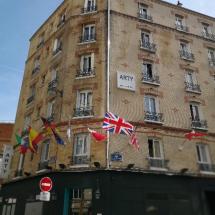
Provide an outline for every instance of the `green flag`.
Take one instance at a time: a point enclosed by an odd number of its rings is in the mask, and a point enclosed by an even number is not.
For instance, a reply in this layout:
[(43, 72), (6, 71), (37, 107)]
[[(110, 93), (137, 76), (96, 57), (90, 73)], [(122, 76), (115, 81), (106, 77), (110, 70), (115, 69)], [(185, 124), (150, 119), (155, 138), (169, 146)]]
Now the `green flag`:
[(15, 134), (16, 139), (17, 143), (17, 144), (13, 146), (14, 149), (18, 147), (20, 144), (21, 146), (22, 138), (22, 137), (17, 134)]

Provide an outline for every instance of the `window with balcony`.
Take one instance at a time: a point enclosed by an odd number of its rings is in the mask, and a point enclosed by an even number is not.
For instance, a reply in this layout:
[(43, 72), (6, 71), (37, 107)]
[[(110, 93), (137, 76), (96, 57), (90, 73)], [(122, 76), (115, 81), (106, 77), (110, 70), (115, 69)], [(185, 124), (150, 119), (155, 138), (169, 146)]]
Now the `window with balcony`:
[(180, 43), (180, 55), (181, 59), (189, 61), (194, 61), (194, 56), (191, 51), (189, 43), (182, 41)]
[(30, 87), (30, 91), (29, 96), (27, 100), (27, 105), (33, 102), (35, 98), (36, 91), (36, 87), (37, 86), (33, 85)]
[(38, 166), (38, 170), (46, 169), (48, 165), (49, 157), (49, 150), (50, 140), (48, 140), (44, 141), (41, 145), (41, 152), (40, 161)]
[(94, 115), (93, 111), (92, 102), (92, 91), (90, 90), (82, 90), (84, 91), (80, 91), (77, 93), (76, 108), (74, 110), (74, 117), (87, 117), (92, 116)]
[(57, 38), (54, 40), (53, 49), (53, 53), (52, 51), (53, 56), (54, 56), (61, 52), (62, 50), (62, 42), (61, 38)]
[(72, 164), (74, 165), (78, 165), (89, 164), (90, 152), (90, 144), (89, 135), (86, 133), (83, 133), (75, 135), (74, 140), (73, 155)]
[(91, 77), (95, 75), (94, 62), (94, 53), (90, 53), (92, 54), (86, 55), (81, 56), (80, 65), (80, 69), (77, 74), (77, 78), (90, 77)]
[(148, 140), (148, 151), (149, 155), (148, 159), (150, 168), (168, 169), (167, 168), (167, 160), (164, 159), (163, 149), (162, 145), (158, 139), (150, 138)]
[(203, 37), (211, 40), (215, 40), (215, 36), (212, 32), (212, 30), (209, 24), (205, 23), (202, 23), (202, 35)]
[(215, 166), (212, 164), (211, 163), (210, 155), (209, 152), (208, 145), (199, 143), (197, 144), (196, 145), (197, 154), (199, 170), (203, 172), (215, 172)]
[(188, 28), (185, 24), (184, 18), (182, 16), (178, 15), (175, 16), (175, 21), (176, 29), (180, 31), (188, 32)]
[(57, 28), (58, 28), (64, 25), (66, 20), (66, 16), (65, 12), (64, 12), (60, 14), (59, 19), (57, 26)]
[(47, 117), (48, 121), (53, 121), (54, 120), (55, 106), (55, 100), (50, 101), (48, 102), (47, 111)]
[(156, 50), (156, 46), (153, 42), (152, 44), (152, 37), (150, 32), (145, 31), (141, 31), (141, 37), (140, 44), (140, 48), (151, 52), (155, 52)]
[(152, 21), (152, 18), (149, 14), (148, 6), (144, 4), (139, 3), (138, 7), (139, 5), (139, 13), (138, 14), (140, 19), (143, 19), (148, 21)]
[(40, 34), (38, 41), (37, 49), (38, 48), (39, 48), (44, 45), (45, 35), (44, 31), (42, 34)]
[(194, 72), (191, 70), (186, 70), (185, 79), (185, 88), (187, 92), (200, 93), (201, 93), (200, 85), (197, 82), (196, 76)]
[(143, 77), (142, 78), (142, 82), (145, 83), (156, 85), (160, 85), (159, 76), (155, 73), (154, 69), (154, 65), (152, 63), (144, 62), (142, 65), (142, 73)]
[(96, 11), (97, 9), (96, 4), (96, 0), (85, 0), (84, 8), (82, 9), (82, 13), (91, 13)]
[(26, 130), (31, 124), (31, 117), (32, 116), (28, 115), (27, 116), (26, 115), (24, 119), (23, 130)]
[(209, 66), (211, 67), (215, 67), (215, 50), (211, 48), (209, 49), (208, 50), (208, 58)]
[[(18, 164), (18, 165), (17, 169), (15, 173), (15, 177), (18, 177), (23, 176), (24, 162), (25, 158), (25, 154), (20, 153)], [(25, 136), (22, 138), (27, 138), (29, 137), (25, 137)]]
[(34, 61), (33, 70), (32, 71), (32, 75), (37, 74), (35, 73), (39, 72), (40, 68), (40, 56), (37, 56)]
[(200, 129), (207, 130), (207, 121), (205, 120), (203, 120), (203, 118), (202, 114), (200, 110), (200, 106), (199, 103), (193, 102), (189, 104), (191, 105), (190, 106), (191, 122), (192, 120), (191, 125), (191, 127), (194, 129)]
[(96, 41), (95, 26), (96, 25), (92, 24), (90, 25), (85, 25), (83, 26), (83, 30), (81, 39), (81, 43), (85, 43), (92, 42)]
[(144, 95), (144, 105), (145, 115), (144, 120), (145, 122), (162, 123), (163, 119), (163, 114), (159, 113), (158, 101), (157, 101), (156, 97), (150, 95), (146, 95), (145, 97)]
[(54, 68), (53, 70), (52, 68), (51, 75), (51, 80), (48, 85), (48, 92), (53, 92), (57, 87), (58, 80), (57, 76), (58, 72), (58, 68)]

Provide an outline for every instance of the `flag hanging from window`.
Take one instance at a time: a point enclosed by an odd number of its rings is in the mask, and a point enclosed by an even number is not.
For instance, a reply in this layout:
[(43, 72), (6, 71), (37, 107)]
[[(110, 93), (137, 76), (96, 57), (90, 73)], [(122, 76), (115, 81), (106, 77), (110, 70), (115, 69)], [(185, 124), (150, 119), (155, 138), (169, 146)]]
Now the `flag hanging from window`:
[(29, 126), (29, 130), (28, 128), (29, 134), (29, 148), (32, 152), (36, 152), (38, 147), (37, 146), (37, 145), (43, 138), (42, 134), (37, 132), (37, 131), (33, 129)]
[(130, 143), (135, 149), (139, 150), (140, 149), (140, 145), (139, 144), (135, 133), (134, 132), (131, 136)]
[(97, 141), (103, 141), (107, 139), (107, 136), (98, 132), (94, 130), (92, 130), (88, 128), (88, 130), (91, 134), (93, 138)]
[(200, 137), (208, 135), (205, 133), (197, 132), (194, 130), (193, 130), (190, 132), (185, 134), (185, 136), (188, 140), (192, 140), (194, 136), (195, 137)]

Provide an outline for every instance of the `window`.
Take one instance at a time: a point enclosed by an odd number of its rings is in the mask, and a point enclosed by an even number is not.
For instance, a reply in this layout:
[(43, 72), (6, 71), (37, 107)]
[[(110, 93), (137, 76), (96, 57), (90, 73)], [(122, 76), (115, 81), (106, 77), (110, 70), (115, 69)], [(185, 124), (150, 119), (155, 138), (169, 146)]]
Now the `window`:
[(73, 152), (73, 164), (88, 164), (89, 160), (90, 150), (89, 135), (84, 133), (79, 134), (75, 135), (75, 138)]
[(96, 0), (85, 0), (84, 10), (83, 11), (84, 13), (88, 13), (91, 12), (96, 11)]
[(15, 213), (16, 202), (16, 198), (7, 198), (9, 199), (5, 199), (5, 203), (4, 203), (2, 211), (2, 215), (14, 215)]
[(40, 56), (37, 56), (34, 61), (33, 70), (32, 71), (32, 75), (33, 75), (39, 71), (40, 69)]
[(195, 73), (191, 70), (186, 70), (185, 79), (185, 86), (187, 91), (192, 92), (200, 93), (201, 92), (200, 87), (197, 83), (197, 81)]
[(149, 112), (150, 113), (156, 113), (156, 105), (155, 98), (151, 96), (145, 96), (144, 99), (144, 105), (145, 111)]
[(36, 114), (36, 118), (39, 119), (40, 118), (41, 106), (37, 108)]
[(210, 25), (206, 23), (202, 23), (202, 33), (203, 37), (208, 39), (215, 40), (215, 36), (212, 32), (211, 26)]
[(191, 103), (190, 105), (190, 109), (191, 117), (192, 121), (199, 121), (200, 119), (199, 104), (195, 103)]
[(65, 12), (61, 14), (60, 13), (59, 20), (57, 27), (58, 27), (62, 26), (65, 22), (66, 20), (66, 16)]
[(151, 63), (145, 62), (142, 65), (142, 69), (143, 77), (142, 81), (148, 83), (154, 84), (158, 84), (158, 86), (160, 82), (159, 81), (159, 76), (157, 76), (153, 70), (154, 70), (153, 67), (153, 65)]
[(185, 60), (194, 61), (194, 56), (191, 51), (189, 43), (188, 43), (184, 41), (180, 41), (180, 57)]
[(41, 153), (40, 162), (43, 163), (47, 161), (48, 161), (49, 155), (49, 148), (50, 140), (46, 140), (48, 141), (44, 141), (42, 144)]
[(27, 104), (29, 104), (34, 100), (36, 92), (36, 87), (37, 86), (33, 85), (30, 87), (30, 91), (29, 96), (27, 100)]
[(54, 110), (55, 100), (51, 100), (53, 101), (48, 102), (47, 113), (47, 117), (51, 122), (53, 120), (54, 116), (54, 112), (55, 108)]
[(95, 39), (95, 25), (93, 24), (91, 25), (86, 25), (83, 27), (83, 31), (82, 38), (81, 42), (88, 42), (95, 41), (96, 37)]
[(80, 67), (80, 74), (79, 72), (78, 76), (89, 76), (94, 75), (94, 53), (89, 54), (91, 55), (85, 55), (81, 56)]
[(188, 31), (188, 27), (185, 25), (184, 18), (182, 16), (178, 15), (175, 16), (175, 21), (176, 29), (178, 30), (187, 32)]
[[(25, 154), (20, 153), (18, 164), (17, 170), (15, 174), (15, 177), (18, 177), (23, 175), (24, 162), (25, 158)], [(27, 140), (25, 141), (28, 142), (28, 135), (26, 135), (23, 137), (23, 141)]]
[(23, 129), (25, 130), (26, 129), (31, 125), (31, 116), (29, 115), (27, 116), (25, 116), (24, 121)]
[(149, 51), (153, 52), (157, 51), (155, 49), (155, 44), (154, 44), (151, 42), (152, 40), (150, 32), (142, 31), (141, 32), (141, 48), (142, 48)]
[(44, 39), (45, 33), (44, 32), (39, 36), (37, 48), (40, 48), (44, 43)]
[(61, 51), (62, 49), (62, 42), (60, 38), (56, 38), (54, 42), (53, 49), (53, 55), (55, 55)]
[(148, 6), (144, 4), (139, 3), (139, 18), (144, 19), (150, 21), (152, 21), (152, 18), (149, 14), (148, 10)]
[(215, 50), (211, 48), (209, 48), (208, 51), (208, 58), (209, 64), (212, 68), (213, 67), (215, 66)]

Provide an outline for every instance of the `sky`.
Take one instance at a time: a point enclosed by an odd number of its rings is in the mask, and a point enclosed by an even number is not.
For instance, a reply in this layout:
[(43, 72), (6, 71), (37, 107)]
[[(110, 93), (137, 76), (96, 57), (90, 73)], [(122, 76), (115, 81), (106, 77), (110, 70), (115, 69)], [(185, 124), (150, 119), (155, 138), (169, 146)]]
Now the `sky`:
[[(0, 0), (0, 39), (1, 43), (0, 50), (0, 122), (14, 121), (21, 87), (24, 69), (29, 46), (29, 40), (32, 35), (57, 7), (64, 0)], [(215, 17), (215, 0), (180, 0), (184, 7)], [(175, 4), (178, 0), (168, 0), (166, 1)]]

